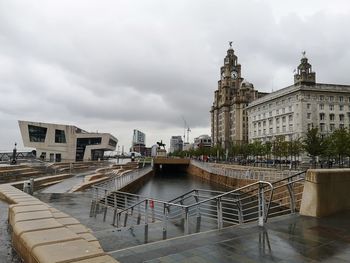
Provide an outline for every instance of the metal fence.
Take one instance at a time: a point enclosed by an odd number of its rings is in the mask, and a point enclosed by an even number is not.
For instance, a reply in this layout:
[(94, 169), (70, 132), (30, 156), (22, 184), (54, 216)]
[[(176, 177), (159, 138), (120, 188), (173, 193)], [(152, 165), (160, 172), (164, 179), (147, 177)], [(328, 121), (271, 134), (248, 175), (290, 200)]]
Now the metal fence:
[(238, 167), (227, 165), (213, 163), (203, 162), (195, 160), (191, 160), (191, 164), (201, 169), (210, 173), (239, 179), (246, 179), (266, 181), (273, 182), (290, 176), (301, 171), (287, 170), (278, 170), (270, 168), (259, 168), (249, 167), (242, 169), (242, 166)]
[(105, 190), (112, 191), (117, 191), (121, 189), (129, 184), (151, 172), (153, 167), (149, 166), (145, 166), (145, 167), (130, 171), (125, 171), (119, 172), (115, 169), (109, 169), (111, 170), (105, 172), (107, 175), (111, 177), (111, 178), (101, 183), (94, 185), (93, 189), (94, 193), (96, 196), (100, 196), (101, 192), (101, 190), (103, 194)]
[(167, 233), (167, 228), (169, 224), (181, 225), (184, 234), (200, 232), (204, 224), (220, 229), (227, 226), (255, 221), (262, 225), (271, 217), (296, 212), (300, 206), (301, 198), (304, 176), (305, 172), (301, 172), (272, 183), (264, 181), (259, 181), (231, 191), (226, 192), (197, 189), (192, 190), (169, 201), (158, 200), (153, 198), (112, 190), (100, 187), (94, 187), (94, 193), (91, 205), (90, 216), (95, 218), (99, 215), (103, 215), (103, 220), (109, 222), (118, 228), (143, 224), (147, 225), (151, 222), (163, 223), (163, 232)]

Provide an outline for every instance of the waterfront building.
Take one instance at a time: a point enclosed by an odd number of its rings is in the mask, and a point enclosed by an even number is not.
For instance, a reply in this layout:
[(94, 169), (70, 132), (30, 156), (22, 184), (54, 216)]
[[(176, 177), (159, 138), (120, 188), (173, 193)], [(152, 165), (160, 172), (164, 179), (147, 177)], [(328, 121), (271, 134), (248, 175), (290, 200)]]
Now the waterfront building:
[(24, 146), (36, 149), (36, 156), (41, 158), (43, 160), (53, 162), (70, 161), (80, 161), (97, 160), (103, 158), (105, 151), (114, 151), (118, 142), (117, 138), (108, 133), (91, 133), (72, 125), (68, 125), (48, 123), (24, 121), (18, 121), (21, 134)]
[(325, 134), (330, 133), (339, 128), (349, 128), (350, 122), (350, 85), (343, 85), (319, 83), (316, 82), (316, 73), (312, 71), (312, 67), (303, 53), (303, 56), (294, 76), (294, 84), (285, 88), (278, 90), (250, 103), (247, 109), (248, 113), (249, 131), (249, 143), (258, 140), (263, 142), (268, 141), (273, 141), (277, 136), (281, 136), (285, 140), (289, 141), (304, 137), (307, 131), (313, 127), (318, 127), (321, 134)]
[(244, 143), (248, 143), (248, 121), (246, 108), (249, 103), (266, 94), (264, 93), (259, 93), (252, 84), (244, 80), (241, 74), (241, 66), (238, 62), (237, 56), (235, 55), (230, 42), (230, 47), (227, 51), (227, 54), (224, 59), (224, 64), (220, 69), (220, 79), (218, 82), (218, 88), (214, 94), (214, 101), (210, 111), (211, 115), (211, 129), (212, 145), (220, 145), (226, 149), (232, 144)]
[(200, 135), (200, 136), (195, 138), (194, 141), (194, 149), (208, 147), (206, 148), (210, 148), (212, 144), (212, 141), (210, 136), (208, 135)]
[(170, 140), (170, 145), (169, 152), (172, 153), (178, 151), (182, 151), (183, 149), (183, 143), (182, 136), (172, 136)]
[(147, 151), (146, 148), (146, 134), (136, 129), (133, 130), (132, 146), (130, 150), (132, 152), (137, 152), (144, 156), (145, 156)]

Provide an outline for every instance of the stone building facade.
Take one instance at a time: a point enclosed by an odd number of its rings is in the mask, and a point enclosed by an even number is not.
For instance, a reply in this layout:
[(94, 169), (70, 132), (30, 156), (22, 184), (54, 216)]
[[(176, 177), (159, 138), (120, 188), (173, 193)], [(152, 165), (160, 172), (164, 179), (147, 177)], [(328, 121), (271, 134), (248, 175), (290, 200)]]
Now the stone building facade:
[(241, 66), (238, 62), (237, 56), (234, 54), (234, 50), (230, 46), (224, 59), (224, 64), (220, 70), (220, 79), (218, 82), (218, 88), (214, 94), (214, 101), (210, 111), (211, 115), (211, 129), (212, 145), (220, 145), (226, 149), (233, 143), (235, 144), (248, 142), (248, 117), (246, 109), (249, 103), (266, 94), (263, 93), (259, 93), (252, 84), (244, 80), (241, 74)]
[(304, 137), (308, 130), (313, 127), (318, 127), (320, 132), (324, 134), (330, 133), (339, 128), (349, 128), (350, 122), (350, 85), (343, 85), (316, 83), (316, 75), (304, 54), (294, 76), (294, 85), (278, 90), (252, 102), (247, 108), (248, 117), (249, 143), (258, 140), (263, 142), (268, 141), (273, 141), (277, 136), (281, 136), (288, 141)]

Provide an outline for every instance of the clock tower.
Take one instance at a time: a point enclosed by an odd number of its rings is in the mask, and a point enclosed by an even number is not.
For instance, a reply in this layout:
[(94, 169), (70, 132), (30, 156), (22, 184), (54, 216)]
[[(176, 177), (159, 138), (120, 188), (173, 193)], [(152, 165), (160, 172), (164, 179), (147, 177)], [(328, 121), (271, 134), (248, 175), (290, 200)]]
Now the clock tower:
[(294, 76), (294, 84), (297, 85), (299, 84), (304, 85), (314, 85), (316, 82), (316, 73), (314, 72), (312, 72), (312, 67), (310, 63), (308, 63), (308, 60), (306, 56), (305, 57), (306, 51), (302, 52), (303, 57), (302, 57), (300, 65), (298, 66), (296, 74)]
[(218, 145), (227, 150), (234, 144), (247, 142), (248, 136), (247, 114), (245, 109), (251, 101), (258, 97), (258, 92), (254, 90), (254, 88), (252, 84), (244, 80), (241, 75), (241, 65), (240, 65), (232, 47), (232, 42), (230, 42), (229, 48), (223, 62), (224, 62), (220, 69), (220, 79), (218, 82), (218, 87), (214, 94), (214, 101), (211, 110), (211, 127), (212, 141), (213, 145)]

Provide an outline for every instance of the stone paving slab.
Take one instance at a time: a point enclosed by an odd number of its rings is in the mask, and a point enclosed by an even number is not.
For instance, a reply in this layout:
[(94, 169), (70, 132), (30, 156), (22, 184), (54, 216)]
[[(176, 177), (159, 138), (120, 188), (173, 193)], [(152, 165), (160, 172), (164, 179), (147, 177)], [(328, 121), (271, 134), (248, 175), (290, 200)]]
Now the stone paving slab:
[(37, 261), (41, 263), (52, 262), (69, 262), (92, 258), (105, 255), (105, 253), (102, 249), (98, 248), (92, 244), (83, 240), (73, 240), (69, 241), (51, 244), (45, 245), (40, 246), (33, 249), (33, 256)]
[(290, 215), (271, 219), (265, 227), (258, 227), (255, 223), (226, 228), (222, 230), (211, 231), (162, 241), (110, 252), (109, 254), (123, 263), (147, 262), (151, 263), (166, 262), (170, 263), (187, 262), (276, 262), (350, 262), (350, 211), (320, 219), (295, 215)]

